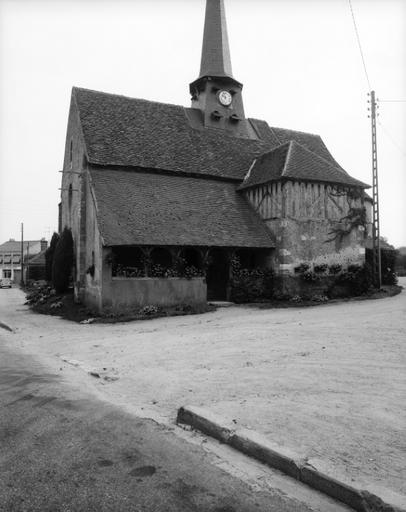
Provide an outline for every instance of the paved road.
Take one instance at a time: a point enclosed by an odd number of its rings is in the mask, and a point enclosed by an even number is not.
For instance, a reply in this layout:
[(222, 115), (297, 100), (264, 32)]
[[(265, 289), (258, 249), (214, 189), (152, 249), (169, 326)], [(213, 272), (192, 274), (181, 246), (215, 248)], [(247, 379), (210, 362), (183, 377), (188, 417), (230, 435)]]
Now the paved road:
[(212, 464), (212, 457), (200, 447), (190, 444), (167, 429), (149, 420), (142, 420), (85, 394), (79, 388), (69, 387), (59, 374), (51, 373), (32, 358), (5, 347), (0, 327), (0, 510), (6, 512), (19, 511), (85, 511), (184, 512), (203, 511), (208, 512), (293, 511), (328, 510), (341, 511), (349, 509), (335, 504), (316, 494), (306, 502), (273, 491), (250, 486)]

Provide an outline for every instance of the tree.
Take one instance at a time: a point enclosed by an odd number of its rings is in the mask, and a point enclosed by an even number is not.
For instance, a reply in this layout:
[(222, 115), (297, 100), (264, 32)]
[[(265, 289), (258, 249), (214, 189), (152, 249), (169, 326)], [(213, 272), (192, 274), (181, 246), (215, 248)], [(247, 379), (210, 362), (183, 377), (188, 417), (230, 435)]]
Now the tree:
[(45, 269), (46, 281), (51, 282), (52, 280), (52, 272), (53, 260), (56, 246), (60, 238), (58, 233), (54, 232), (51, 239), (50, 246), (46, 249), (45, 256)]
[(53, 285), (57, 292), (60, 293), (67, 291), (72, 271), (74, 254), (73, 251), (73, 242), (71, 230), (69, 228), (65, 227), (56, 246), (53, 258), (52, 273), (52, 279)]

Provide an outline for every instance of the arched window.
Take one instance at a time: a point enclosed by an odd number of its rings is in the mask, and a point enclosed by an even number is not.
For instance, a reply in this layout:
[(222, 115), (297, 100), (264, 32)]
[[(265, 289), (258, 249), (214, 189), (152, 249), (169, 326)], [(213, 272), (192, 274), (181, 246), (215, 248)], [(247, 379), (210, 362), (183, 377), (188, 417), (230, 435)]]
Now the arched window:
[(113, 259), (112, 274), (113, 276), (128, 277), (145, 277), (145, 258), (143, 250), (138, 247), (115, 247), (113, 250)]
[(150, 277), (165, 277), (167, 270), (172, 268), (173, 262), (171, 253), (168, 249), (164, 248), (154, 248), (150, 254), (150, 260), (149, 271), (148, 273)]
[(235, 254), (239, 261), (241, 268), (246, 269), (251, 269), (255, 268), (256, 264), (255, 252), (253, 250), (247, 249), (239, 249), (241, 250), (237, 250)]
[(202, 269), (203, 264), (202, 257), (200, 253), (197, 249), (191, 248), (186, 248), (181, 251), (179, 255), (182, 268), (183, 267), (193, 267), (197, 269)]

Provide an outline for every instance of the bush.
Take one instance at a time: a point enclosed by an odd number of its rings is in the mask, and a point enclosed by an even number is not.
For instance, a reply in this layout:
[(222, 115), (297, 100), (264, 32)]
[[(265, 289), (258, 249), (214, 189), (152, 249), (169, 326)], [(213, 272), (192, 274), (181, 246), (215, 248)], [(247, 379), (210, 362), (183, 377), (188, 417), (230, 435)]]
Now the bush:
[(310, 265), (306, 263), (302, 263), (293, 269), (296, 274), (302, 274), (309, 270), (310, 269)]
[(159, 313), (159, 309), (157, 306), (153, 305), (147, 305), (140, 309), (139, 314), (143, 315), (144, 316), (150, 316), (155, 315)]
[(68, 290), (73, 264), (73, 242), (71, 230), (65, 227), (57, 243), (53, 257), (52, 272), (52, 282), (54, 287), (58, 293), (62, 293)]
[(295, 303), (300, 303), (302, 301), (302, 297), (299, 295), (297, 294), (293, 296), (289, 299), (290, 302)]
[(311, 296), (310, 300), (314, 302), (318, 302), (321, 303), (326, 302), (329, 300), (327, 296), (323, 294), (316, 294), (312, 296)]
[(340, 264), (333, 264), (329, 266), (329, 273), (333, 275), (335, 275), (342, 271), (342, 265)]
[(304, 272), (303, 272), (300, 277), (305, 281), (308, 282), (314, 282), (320, 279), (320, 278), (316, 273), (309, 270)]
[(350, 265), (347, 271), (340, 273), (337, 277), (335, 284), (343, 285), (348, 287), (349, 294), (357, 296), (366, 293), (372, 285), (372, 274), (371, 267), (367, 264), (363, 265), (365, 266)]
[(46, 249), (45, 256), (45, 278), (47, 282), (51, 282), (52, 280), (52, 274), (53, 260), (56, 247), (60, 237), (58, 233), (54, 232), (51, 239), (50, 246)]
[[(392, 249), (381, 249), (380, 253), (381, 255), (381, 270), (382, 284), (388, 285), (392, 285), (397, 284), (397, 277), (395, 273), (396, 260), (397, 256), (397, 251)], [(372, 266), (373, 258), (373, 253), (372, 249), (366, 249), (366, 259), (368, 264)]]
[(260, 300), (266, 300), (272, 298), (273, 294), (273, 282), (274, 274), (272, 269), (242, 269), (237, 266), (239, 265), (232, 265), (233, 272), (230, 283), (231, 287), (231, 300), (237, 303), (252, 302)]
[(315, 265), (314, 267), (314, 271), (317, 273), (325, 273), (327, 271), (328, 267), (328, 265), (326, 264), (321, 264), (319, 265)]

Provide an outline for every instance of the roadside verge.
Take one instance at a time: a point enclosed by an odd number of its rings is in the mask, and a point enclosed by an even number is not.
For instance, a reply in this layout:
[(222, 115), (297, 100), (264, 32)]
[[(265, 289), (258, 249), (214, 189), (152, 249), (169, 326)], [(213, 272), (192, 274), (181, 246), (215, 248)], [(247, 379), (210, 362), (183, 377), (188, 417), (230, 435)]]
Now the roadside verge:
[(292, 452), (273, 443), (257, 432), (245, 429), (235, 429), (235, 425), (231, 424), (209, 411), (199, 407), (191, 406), (185, 406), (178, 409), (177, 423), (187, 424), (196, 429), (268, 465), (343, 503), (349, 506), (358, 512), (405, 512), (405, 510), (384, 501), (379, 497), (369, 492), (344, 483), (312, 466)]

